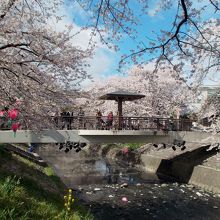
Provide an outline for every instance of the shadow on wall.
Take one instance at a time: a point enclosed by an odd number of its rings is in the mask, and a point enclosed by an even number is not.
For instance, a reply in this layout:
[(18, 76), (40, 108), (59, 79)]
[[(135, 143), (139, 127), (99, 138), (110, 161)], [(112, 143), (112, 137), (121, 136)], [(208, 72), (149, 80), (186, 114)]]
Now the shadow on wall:
[(182, 182), (188, 183), (191, 177), (193, 170), (195, 166), (200, 165), (207, 159), (212, 156), (217, 154), (218, 150), (218, 147), (214, 147), (211, 151), (206, 151), (209, 149), (210, 145), (206, 145), (199, 148), (190, 152), (186, 152), (180, 155), (179, 155), (172, 159), (162, 159), (159, 166), (158, 167), (156, 173), (160, 173), (171, 176)]

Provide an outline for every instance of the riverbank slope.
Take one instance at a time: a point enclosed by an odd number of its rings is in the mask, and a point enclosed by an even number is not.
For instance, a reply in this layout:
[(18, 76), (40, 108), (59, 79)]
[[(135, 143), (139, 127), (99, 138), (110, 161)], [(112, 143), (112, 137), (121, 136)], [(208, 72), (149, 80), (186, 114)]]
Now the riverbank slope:
[(0, 219), (4, 220), (9, 219), (66, 219), (71, 220), (88, 219), (92, 219), (92, 216), (81, 207), (76, 200), (71, 204), (69, 212), (64, 206), (64, 195), (68, 192), (66, 188), (59, 178), (54, 174), (52, 169), (48, 167), (42, 167), (30, 161), (6, 151), (3, 146), (0, 146)]

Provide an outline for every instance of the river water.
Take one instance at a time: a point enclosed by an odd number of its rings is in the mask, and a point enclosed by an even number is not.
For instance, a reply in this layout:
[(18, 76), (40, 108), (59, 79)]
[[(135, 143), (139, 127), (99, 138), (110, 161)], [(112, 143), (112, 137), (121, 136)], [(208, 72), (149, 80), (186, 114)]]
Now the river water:
[(130, 167), (125, 163), (118, 163), (104, 159), (87, 159), (83, 160), (75, 160), (71, 169), (63, 174), (63, 179), (67, 186), (76, 190), (75, 193), (80, 200), (94, 215), (97, 220), (143, 220), (153, 219), (170, 220), (186, 220), (190, 219), (197, 220), (220, 220), (220, 195), (205, 192), (201, 189), (190, 185), (178, 183), (173, 180), (161, 175), (157, 175), (143, 172), (134, 168)]

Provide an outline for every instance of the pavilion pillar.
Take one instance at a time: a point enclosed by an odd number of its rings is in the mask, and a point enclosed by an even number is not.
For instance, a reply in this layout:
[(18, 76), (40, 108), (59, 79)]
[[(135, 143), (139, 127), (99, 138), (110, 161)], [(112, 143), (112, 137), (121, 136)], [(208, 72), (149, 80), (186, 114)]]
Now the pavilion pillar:
[(122, 98), (118, 98), (118, 120), (119, 124), (118, 125), (118, 129), (121, 130), (122, 128), (123, 119), (122, 118)]

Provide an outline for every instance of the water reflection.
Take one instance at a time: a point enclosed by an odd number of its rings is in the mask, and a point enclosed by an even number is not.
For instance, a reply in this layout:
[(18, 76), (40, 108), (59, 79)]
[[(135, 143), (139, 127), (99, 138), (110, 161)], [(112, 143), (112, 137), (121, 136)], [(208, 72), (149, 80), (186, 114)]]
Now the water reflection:
[(127, 164), (113, 161), (105, 159), (87, 159), (83, 160), (74, 160), (73, 164), (68, 163), (71, 169), (65, 165), (66, 170), (63, 170), (62, 177), (65, 183), (69, 187), (76, 187), (77, 185), (100, 184), (110, 184), (123, 183), (125, 182), (130, 184), (143, 183), (147, 183), (151, 182), (156, 183), (165, 181), (165, 178), (163, 176), (159, 176), (155, 174), (143, 172), (131, 167)]
[[(75, 158), (58, 158), (64, 163), (59, 163), (60, 176), (68, 187), (81, 189), (75, 192), (80, 201), (92, 212), (97, 220), (111, 220), (134, 219), (143, 220), (147, 219), (180, 220), (184, 219), (201, 220), (218, 220), (220, 215), (220, 199), (211, 194), (204, 192), (200, 189), (193, 186), (177, 183), (170, 182), (167, 178), (150, 173), (145, 173), (131, 167), (124, 163), (119, 163), (101, 158), (97, 159)], [(128, 187), (122, 188), (120, 183), (128, 183)], [(123, 197), (128, 199), (127, 203), (122, 202)]]

